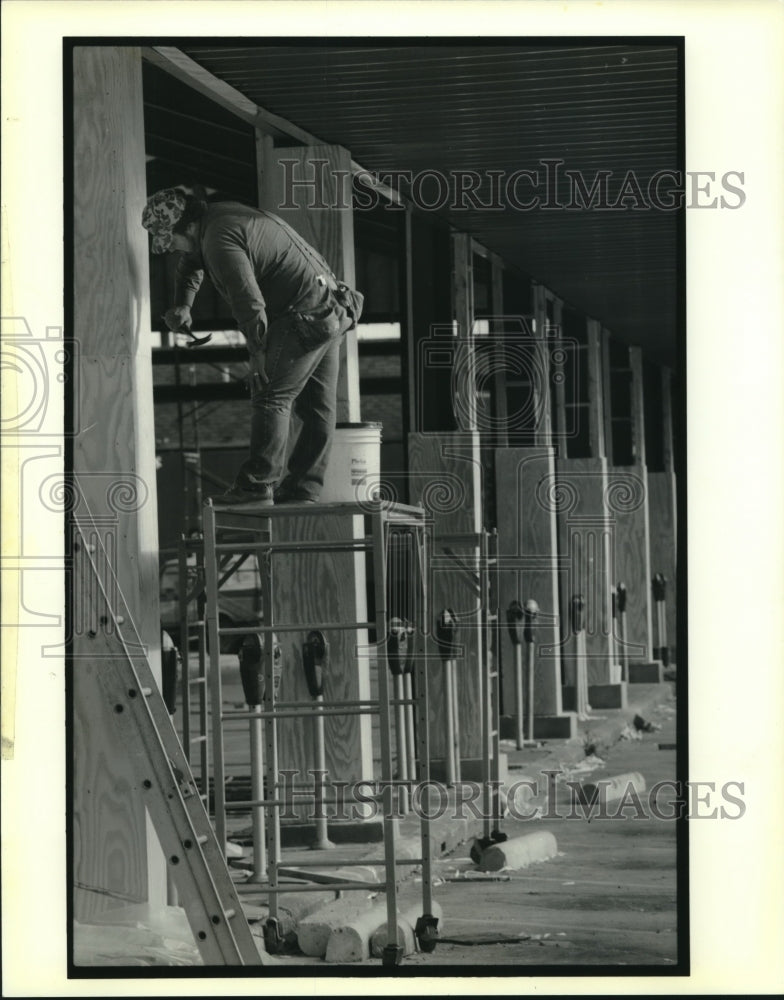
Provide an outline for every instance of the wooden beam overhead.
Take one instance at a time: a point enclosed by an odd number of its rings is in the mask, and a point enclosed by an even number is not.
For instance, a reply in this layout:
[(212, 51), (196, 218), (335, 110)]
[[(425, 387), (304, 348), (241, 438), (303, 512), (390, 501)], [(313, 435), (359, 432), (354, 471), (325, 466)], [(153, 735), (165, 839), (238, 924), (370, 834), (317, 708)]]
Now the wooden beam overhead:
[[(324, 140), (301, 128), (295, 124), (259, 106), (235, 88), (204, 68), (176, 47), (166, 46), (154, 46), (141, 49), (144, 58), (233, 113), (262, 133), (289, 141), (294, 140), (308, 146), (319, 146), (325, 144)], [(351, 159), (350, 168), (353, 175), (360, 175), (364, 183), (393, 203), (402, 206), (408, 202), (396, 189), (378, 180), (372, 172)]]
[(287, 129), (282, 129), (271, 121), (265, 124), (259, 120), (259, 109), (256, 104), (240, 92), (211, 73), (175, 47), (163, 46), (155, 46), (142, 49), (142, 55), (146, 59), (236, 115), (248, 124), (287, 137), (294, 137), (291, 126)]

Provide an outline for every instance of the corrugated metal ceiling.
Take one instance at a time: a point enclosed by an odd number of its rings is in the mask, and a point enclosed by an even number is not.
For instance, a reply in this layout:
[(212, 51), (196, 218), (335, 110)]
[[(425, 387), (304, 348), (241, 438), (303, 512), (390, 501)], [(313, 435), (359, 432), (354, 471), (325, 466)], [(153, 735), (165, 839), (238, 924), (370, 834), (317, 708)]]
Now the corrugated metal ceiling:
[[(500, 201), (505, 209), (443, 207), (451, 222), (591, 316), (598, 318), (621, 338), (644, 346), (654, 355), (673, 364), (676, 345), (678, 252), (677, 213), (652, 205), (647, 188), (656, 172), (678, 170), (680, 106), (679, 52), (676, 40), (601, 42), (545, 39), (523, 44), (382, 44), (366, 39), (350, 45), (286, 43), (233, 46), (183, 46), (186, 54), (261, 106), (325, 140), (347, 146), (355, 160), (374, 172), (407, 171), (478, 172), (480, 181), (474, 194), (484, 206), (498, 201), (491, 186), (520, 170), (539, 171), (539, 187), (523, 177), (515, 189), (522, 203), (538, 192), (540, 205), (527, 211), (510, 203), (502, 185)], [(561, 160), (557, 185), (549, 191), (551, 205), (569, 206), (574, 188), (565, 171), (578, 171), (589, 189), (598, 171), (608, 171), (609, 204), (616, 202), (623, 180), (632, 171), (644, 200), (630, 199), (617, 209), (545, 207), (545, 160)], [(438, 200), (438, 189), (431, 177), (418, 193), (430, 202)], [(662, 193), (674, 184), (665, 178)]]

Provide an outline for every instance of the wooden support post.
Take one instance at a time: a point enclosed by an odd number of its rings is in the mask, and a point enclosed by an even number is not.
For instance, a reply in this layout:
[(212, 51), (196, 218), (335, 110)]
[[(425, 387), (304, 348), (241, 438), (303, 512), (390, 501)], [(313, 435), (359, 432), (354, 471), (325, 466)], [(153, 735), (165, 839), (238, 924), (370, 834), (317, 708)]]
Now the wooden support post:
[(613, 523), (616, 537), (614, 582), (623, 581), (627, 588), (626, 640), (628, 645), (628, 654), (630, 662), (651, 661), (652, 654), (651, 570), (648, 483), (645, 461), (645, 443), (641, 352), (639, 348), (629, 348), (629, 364), (631, 401), (632, 465), (617, 465), (617, 455), (613, 456), (615, 461), (608, 471), (607, 499), (609, 516)]
[(535, 445), (545, 447), (552, 447), (553, 443), (552, 434), (552, 416), (549, 395), (551, 390), (549, 376), (549, 360), (545, 346), (547, 323), (546, 290), (541, 284), (533, 284), (532, 289), (533, 293), (534, 329), (536, 341), (539, 342), (539, 358), (543, 376), (542, 385), (546, 387), (545, 392), (546, 398), (534, 400), (536, 412), (541, 415), (535, 430)]
[(404, 225), (404, 244), (403, 248), (404, 258), (404, 284), (405, 306), (403, 314), (401, 335), (405, 344), (406, 358), (406, 398), (404, 402), (407, 407), (407, 432), (423, 429), (419, 424), (417, 401), (418, 381), (418, 373), (417, 340), (415, 331), (414, 284), (413, 209), (407, 204)]
[[(410, 259), (407, 311), (410, 316), (409, 377), (410, 409), (409, 424), (412, 432), (432, 432), (451, 431), (456, 428), (452, 390), (452, 377), (454, 361), (454, 334), (451, 289), (451, 252), (449, 231), (429, 216), (416, 212), (409, 212), (406, 220), (410, 240), (406, 248)], [(416, 486), (411, 486), (410, 499), (417, 493)]]
[[(149, 300), (148, 241), (140, 220), (146, 198), (141, 55), (135, 47), (83, 46), (73, 51), (74, 175), (74, 337), (80, 348), (78, 434), (73, 449), (76, 496), (73, 518), (99, 524), (108, 559), (105, 572), (115, 580), (132, 615), (132, 624), (160, 682), (160, 621), (158, 601), (158, 553)], [(101, 662), (90, 657), (84, 622), (74, 621), (73, 700), (74, 778), (73, 831), (74, 917), (87, 923), (103, 910), (146, 900), (154, 905), (166, 903), (166, 877), (162, 854), (146, 813), (98, 679)], [(73, 580), (74, 593), (83, 591), (85, 580)]]
[[(551, 407), (551, 412), (553, 423), (551, 429), (553, 437), (551, 442), (555, 448), (557, 457), (565, 458), (567, 453), (566, 444), (566, 437), (568, 425), (566, 411), (565, 379), (562, 371), (553, 372), (551, 388), (554, 398), (554, 413)], [(553, 340), (558, 341), (563, 340), (563, 306), (561, 300), (546, 291), (545, 295), (545, 311), (549, 302), (552, 320), (548, 320), (546, 310), (545, 314), (545, 328), (548, 338), (551, 334)], [(555, 369), (555, 363), (551, 367)], [(550, 360), (548, 356), (548, 365)]]
[(454, 393), (453, 404), (459, 430), (473, 432), (477, 430), (477, 397), (476, 358), (474, 346), (474, 301), (471, 238), (465, 233), (454, 233), (452, 237), (453, 255), (452, 290), (453, 316), (456, 325), (457, 347), (453, 380)]
[[(570, 337), (564, 333), (566, 350), (575, 350), (575, 372), (584, 364), (587, 369), (585, 407), (574, 407), (567, 413), (563, 391), (558, 396), (558, 431), (561, 445), (556, 462), (558, 483), (564, 498), (559, 507), (559, 552), (568, 565), (561, 577), (561, 607), (567, 609), (574, 593), (584, 597), (584, 629), (579, 638), (571, 629), (569, 615), (561, 614), (561, 637), (564, 644), (565, 685), (569, 686), (579, 657), (578, 644), (585, 647), (588, 684), (605, 686), (621, 681), (614, 663), (611, 595), (613, 567), (614, 532), (607, 508), (607, 465), (604, 452), (603, 391), (601, 372), (601, 342), (598, 322), (588, 319), (584, 348), (569, 344)], [(579, 429), (566, 421), (586, 420), (590, 455), (578, 458), (568, 458), (568, 435)], [(567, 707), (572, 705), (573, 697), (571, 691), (565, 696)], [(575, 373), (575, 387), (582, 380)], [(623, 696), (616, 692), (619, 703)]]
[(615, 462), (612, 428), (612, 411), (613, 403), (611, 390), (610, 365), (610, 335), (608, 329), (602, 328), (600, 333), (601, 341), (601, 369), (603, 408), (602, 413), (602, 421), (604, 432), (604, 453), (609, 467), (613, 466)]
[[(507, 447), (509, 438), (507, 400), (506, 371), (505, 366), (497, 365), (493, 378), (493, 413), (495, 428), (492, 436), (494, 444), (500, 448)], [(503, 279), (503, 268), (500, 260), (493, 255), (491, 259), (491, 310), (494, 321), (490, 334), (501, 338), (507, 330), (501, 320), (504, 315)]]
[[(535, 600), (540, 607), (534, 638), (536, 644), (534, 696), (534, 738), (569, 736), (574, 733), (575, 719), (574, 714), (564, 714), (562, 706), (559, 581), (560, 571), (557, 540), (556, 504), (549, 502), (556, 485), (550, 391), (551, 387), (549, 351), (547, 347), (547, 291), (540, 283), (532, 286), (534, 353), (532, 363), (541, 377), (532, 380), (530, 391), (536, 395), (526, 405), (536, 416), (533, 428), (533, 447), (499, 448), (495, 454), (495, 483), (499, 562), (499, 607), (506, 608), (513, 601)], [(514, 649), (505, 629), (501, 630), (500, 646), (502, 703), (503, 707), (502, 730), (506, 736), (510, 731), (510, 710), (514, 702)]]
[[(284, 219), (327, 260), (337, 277), (354, 286), (355, 268), (350, 154), (343, 147), (323, 145), (275, 149), (269, 134), (257, 133), (257, 157), (259, 205)], [(302, 621), (305, 630), (310, 619), (367, 621), (366, 567), (363, 553), (306, 553), (276, 563), (274, 603), (277, 620)], [(368, 715), (329, 716), (325, 719), (327, 780), (359, 780), (373, 776), (372, 723)], [(325, 684), (325, 699), (352, 700), (371, 697), (370, 668), (367, 631), (331, 634), (331, 668)], [(342, 538), (364, 534), (362, 518), (276, 518), (275, 537), (294, 540)], [(360, 421), (359, 373), (356, 329), (348, 333), (341, 352), (341, 368), (337, 398), (339, 423)], [(311, 734), (301, 719), (279, 721), (279, 767), (301, 770), (298, 780), (304, 780), (310, 761)], [(293, 634), (281, 634), (280, 643), (286, 668), (281, 681), (281, 700), (300, 700), (306, 696), (300, 640)]]
[(605, 419), (606, 401), (602, 362), (602, 337), (601, 326), (596, 320), (587, 319), (587, 358), (588, 416), (588, 430), (589, 446), (591, 455), (606, 461), (607, 457)]

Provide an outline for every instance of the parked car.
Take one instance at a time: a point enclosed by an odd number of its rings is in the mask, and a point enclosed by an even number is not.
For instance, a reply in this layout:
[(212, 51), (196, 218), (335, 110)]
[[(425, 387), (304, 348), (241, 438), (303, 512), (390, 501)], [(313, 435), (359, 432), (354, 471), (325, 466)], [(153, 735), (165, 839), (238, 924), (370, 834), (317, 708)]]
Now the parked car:
[[(219, 568), (219, 579), (223, 581), (219, 588), (219, 623), (222, 628), (260, 625), (262, 621), (260, 576), (255, 556), (249, 554), (243, 561), (241, 556), (232, 556)], [(160, 605), (161, 627), (168, 632), (175, 644), (181, 648), (180, 630), (179, 567), (177, 558), (165, 562), (160, 573)], [(199, 618), (199, 594), (204, 595), (204, 582), (200, 577), (195, 555), (189, 555), (187, 562), (187, 622), (196, 622)], [(242, 643), (243, 635), (221, 637), (221, 653), (237, 653)], [(196, 629), (191, 631), (191, 642), (195, 638)]]

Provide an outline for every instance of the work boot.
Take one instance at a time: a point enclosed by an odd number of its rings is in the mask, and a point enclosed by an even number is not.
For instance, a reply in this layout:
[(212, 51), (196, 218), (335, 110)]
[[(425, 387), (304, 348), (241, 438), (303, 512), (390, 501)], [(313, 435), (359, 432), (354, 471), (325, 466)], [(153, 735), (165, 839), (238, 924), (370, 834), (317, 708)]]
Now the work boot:
[(291, 490), (285, 487), (282, 487), (274, 492), (274, 502), (276, 505), (285, 504), (313, 504), (317, 503), (317, 499), (301, 490)]
[(223, 494), (212, 498), (213, 506), (221, 505), (254, 504), (261, 506), (274, 506), (273, 487), (269, 484), (260, 484), (251, 489), (236, 485)]

